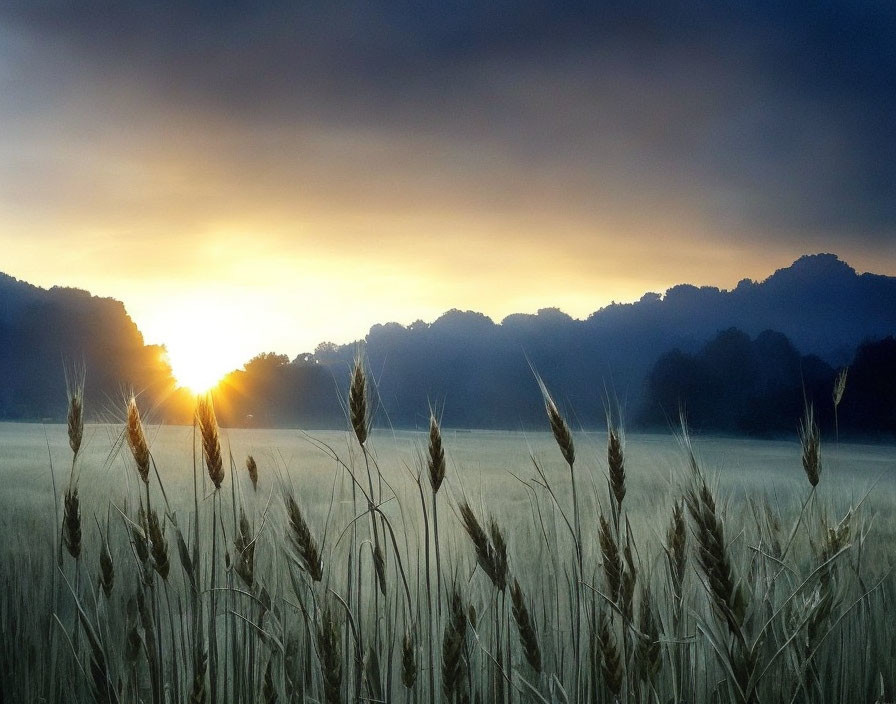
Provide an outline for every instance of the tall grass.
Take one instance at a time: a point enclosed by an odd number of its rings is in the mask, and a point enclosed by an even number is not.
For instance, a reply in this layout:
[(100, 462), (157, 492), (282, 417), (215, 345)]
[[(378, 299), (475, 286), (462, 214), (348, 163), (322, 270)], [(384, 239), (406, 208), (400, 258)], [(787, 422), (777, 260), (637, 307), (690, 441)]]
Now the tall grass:
[[(656, 469), (631, 464), (620, 426), (608, 424), (604, 459), (597, 460), (592, 438), (574, 433), (543, 383), (546, 422), (565, 466), (556, 472), (533, 452), (531, 469), (510, 466), (507, 481), (525, 490), (527, 519), (496, 495), (474, 495), (450, 458), (452, 449), (432, 411), (417, 465), (385, 471), (376, 449), (370, 385), (361, 359), (351, 373), (345, 448), (307, 438), (333, 468), (323, 508), (300, 471), (290, 473), (271, 459), (228, 457), (226, 433), (218, 428), (212, 398), (197, 399), (191, 497), (167, 496), (136, 399), (130, 398), (109, 456), (126, 446), (132, 468), (114, 492), (83, 484), (84, 395), (71, 392), (68, 427), (72, 466), (55, 521), (56, 549), (15, 555), (3, 565), (0, 598), (0, 692), (3, 702), (502, 702), (648, 703), (883, 702), (894, 697), (896, 640), (890, 625), (896, 596), (892, 548), (862, 498), (837, 515), (823, 494), (822, 439), (809, 408), (799, 426), (805, 487), (793, 501), (779, 499), (773, 486), (737, 501), (725, 496), (685, 431), (681, 432), (681, 470), (661, 494), (637, 497), (629, 480)], [(650, 520), (630, 516), (632, 496), (650, 507)], [(83, 513), (85, 490), (100, 513)]]

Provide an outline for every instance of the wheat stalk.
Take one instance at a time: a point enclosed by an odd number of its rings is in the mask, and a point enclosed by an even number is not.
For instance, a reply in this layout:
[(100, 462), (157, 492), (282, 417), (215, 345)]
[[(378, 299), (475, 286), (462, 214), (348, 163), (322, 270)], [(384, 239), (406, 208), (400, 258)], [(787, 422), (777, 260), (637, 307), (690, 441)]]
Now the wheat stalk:
[(486, 534), (472, 509), (465, 500), (458, 505), (463, 526), (475, 548), (477, 562), (498, 590), (503, 592), (506, 586), (507, 566), (506, 546), (499, 528), (494, 519), (490, 523), (491, 541)]
[(80, 556), (82, 548), (82, 539), (80, 505), (77, 486), (73, 486), (66, 489), (64, 497), (63, 526), (63, 542), (70, 555), (77, 560)]
[(843, 367), (836, 377), (832, 393), (833, 399), (835, 427), (835, 438), (839, 443), (839, 426), (838, 409), (845, 392), (848, 372), (848, 367)]
[(216, 489), (219, 489), (223, 481), (224, 475), (223, 463), (221, 453), (219, 433), (217, 421), (212, 400), (210, 395), (197, 399), (196, 412), (197, 421), (200, 431), (203, 452), (209, 477)]
[(428, 472), (433, 493), (438, 493), (444, 479), (446, 470), (446, 463), (445, 456), (439, 424), (434, 414), (430, 414), (430, 423), (428, 453)]
[(820, 431), (815, 421), (813, 408), (811, 404), (806, 404), (803, 418), (800, 424), (800, 437), (802, 452), (802, 464), (809, 483), (813, 487), (817, 486), (821, 471)]
[(570, 465), (574, 465), (575, 461), (575, 448), (571, 432), (566, 421), (560, 413), (558, 408), (553, 399), (543, 386), (542, 391), (544, 399), (545, 408), (549, 421), (551, 431), (565, 461)]
[(254, 561), (255, 543), (249, 523), (244, 510), (241, 505), (238, 527), (234, 542), (236, 556), (235, 561), (235, 571), (250, 590), (254, 585)]
[(286, 496), (286, 506), (290, 531), (289, 538), (302, 561), (303, 566), (313, 581), (320, 582), (323, 577), (323, 564), (316, 541), (315, 541), (298, 505), (292, 496)]
[(70, 392), (68, 413), (67, 418), (67, 427), (70, 447), (75, 457), (78, 455), (82, 444), (84, 428), (83, 407), (83, 387), (79, 386)]
[(247, 472), (253, 487), (253, 490), (257, 491), (258, 473), (258, 469), (256, 461), (252, 455), (248, 455), (246, 459), (246, 464)]
[(369, 424), (367, 400), (367, 382), (362, 359), (360, 355), (356, 359), (351, 376), (349, 394), (349, 414), (351, 424), (360, 445), (364, 445), (367, 440), (369, 429)]
[(755, 701), (756, 692), (753, 677), (757, 662), (756, 644), (749, 646), (743, 628), (747, 607), (746, 591), (735, 582), (731, 560), (724, 536), (723, 524), (712, 493), (700, 474), (694, 476), (694, 484), (685, 492), (685, 500), (694, 524), (694, 534), (698, 545), (697, 560), (706, 581), (706, 585), (714, 609), (727, 626), (733, 640), (726, 654), (741, 696), (748, 704)]
[(617, 513), (621, 509), (621, 505), (626, 493), (624, 458), (624, 451), (619, 431), (610, 425), (608, 432), (608, 442), (607, 451), (609, 482), (611, 493), (615, 500)]
[(170, 567), (167, 542), (164, 536), (164, 528), (160, 521), (156, 512), (154, 509), (150, 509), (147, 514), (147, 521), (148, 535), (150, 543), (150, 553), (153, 559), (153, 566), (163, 580), (167, 580)]
[(667, 531), (666, 554), (672, 592), (679, 603), (682, 597), (682, 590), (686, 567), (687, 554), (686, 549), (687, 541), (683, 502), (677, 501), (673, 504), (671, 521)]
[(604, 515), (599, 514), (599, 530), (598, 535), (602, 558), (602, 566), (609, 598), (616, 604), (619, 599), (622, 582), (622, 573), (623, 569), (618, 547), (614, 534)]
[[(441, 577), (442, 567), (439, 531), (438, 508), (438, 492), (446, 475), (446, 462), (439, 422), (436, 418), (434, 412), (430, 408), (430, 429), (428, 461), (428, 471), (432, 493), (433, 523), (433, 538), (435, 553), (437, 591), (436, 596), (438, 616), (441, 617), (442, 582)], [(429, 581), (429, 564), (428, 535), (427, 538), (426, 554), (427, 558), (427, 584)]]
[(126, 435), (129, 447), (134, 458), (138, 474), (145, 485), (148, 485), (150, 466), (150, 454), (141, 418), (135, 397), (132, 395), (129, 399), (127, 405), (127, 412)]
[(542, 670), (542, 660), (541, 653), (536, 632), (527, 608), (524, 595), (518, 582), (515, 578), (510, 589), (512, 604), (512, 614), (517, 627), (525, 658), (534, 671), (540, 674)]
[(573, 509), (573, 524), (577, 573), (574, 591), (575, 609), (573, 620), (574, 641), (573, 646), (573, 657), (575, 664), (574, 699), (578, 701), (581, 691), (581, 670), (582, 630), (581, 626), (583, 594), (581, 584), (584, 578), (584, 560), (582, 540), (582, 533), (578, 494), (574, 467), (576, 456), (574, 444), (570, 429), (540, 376), (536, 373), (536, 379), (540, 389), (553, 436), (568, 466), (569, 470)]
[(709, 591), (715, 606), (733, 632), (739, 633), (744, 617), (746, 605), (742, 590), (735, 586), (731, 562), (724, 536), (723, 524), (717, 510), (715, 501), (711, 491), (704, 481), (699, 479), (697, 485), (689, 488), (684, 497), (694, 524), (694, 534), (697, 541), (697, 560), (708, 583)]
[(620, 608), (626, 623), (631, 623), (633, 619), (633, 610), (634, 594), (637, 577), (637, 569), (633, 557), (630, 539), (630, 533), (626, 533), (626, 543), (623, 550), (624, 564), (620, 589)]

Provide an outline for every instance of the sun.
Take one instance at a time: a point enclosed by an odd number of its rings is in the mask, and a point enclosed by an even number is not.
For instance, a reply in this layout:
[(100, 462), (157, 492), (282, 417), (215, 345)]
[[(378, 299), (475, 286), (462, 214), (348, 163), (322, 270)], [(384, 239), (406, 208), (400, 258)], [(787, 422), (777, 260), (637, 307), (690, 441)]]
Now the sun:
[(153, 331), (153, 341), (164, 346), (166, 358), (178, 387), (199, 395), (214, 389), (227, 374), (242, 367), (251, 356), (245, 348), (255, 339), (234, 323), (238, 320), (251, 318), (250, 314), (234, 305), (233, 294), (226, 291), (206, 290), (198, 291), (178, 292), (167, 298), (159, 298), (147, 316)]
[(217, 358), (210, 354), (209, 350), (200, 344), (192, 344), (188, 343), (170, 343), (168, 347), (167, 358), (178, 386), (190, 390), (193, 394), (200, 395), (214, 389), (225, 375), (233, 369), (232, 363), (223, 358)]

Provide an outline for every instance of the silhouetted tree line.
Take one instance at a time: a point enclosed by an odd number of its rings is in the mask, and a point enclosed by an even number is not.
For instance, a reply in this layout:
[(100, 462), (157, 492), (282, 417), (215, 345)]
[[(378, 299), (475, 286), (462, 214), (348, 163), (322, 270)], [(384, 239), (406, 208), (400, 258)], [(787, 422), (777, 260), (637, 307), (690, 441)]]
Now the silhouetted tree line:
[(162, 346), (145, 346), (143, 337), (120, 301), (92, 296), (86, 291), (67, 288), (42, 289), (0, 274), (0, 419), (19, 420), (64, 419), (67, 411), (66, 376), (73, 382), (86, 370), (86, 394), (93, 419), (102, 419), (121, 413), (125, 396), (131, 389), (142, 394), (144, 407), (154, 409), (154, 418), (183, 418), (183, 395), (174, 393), (174, 381)]
[[(801, 355), (783, 334), (768, 330), (753, 338), (734, 328), (722, 331), (693, 355), (676, 349), (662, 355), (648, 374), (645, 395), (637, 408), (622, 409), (629, 428), (668, 430), (677, 426), (680, 411), (684, 411), (691, 427), (698, 431), (767, 436), (795, 433), (806, 402), (812, 403), (819, 425), (831, 436), (834, 428), (833, 387), (839, 370), (814, 355)], [(341, 400), (347, 392), (349, 370), (339, 361), (324, 362), (312, 355), (290, 363), (284, 355), (267, 354), (256, 357), (243, 370), (230, 375), (219, 392), (222, 422), (229, 425), (268, 427), (344, 427), (346, 422)], [(543, 409), (533, 372), (524, 361), (509, 370), (507, 364), (487, 389), (466, 381), (465, 363), (457, 366), (457, 377), (449, 376), (436, 403), (445, 412), (446, 426), (485, 428), (544, 428)], [(849, 365), (846, 390), (839, 407), (839, 424), (841, 436), (893, 435), (896, 431), (896, 339), (889, 337), (860, 344)], [(405, 427), (424, 426), (429, 403), (411, 382), (389, 386), (389, 397), (379, 395), (378, 424)], [(412, 350), (391, 358), (396, 367), (424, 384), (437, 369), (451, 375), (453, 354), (449, 351), (432, 362), (435, 368), (429, 371)], [(555, 369), (553, 389), (568, 399), (567, 386), (577, 387), (575, 378), (559, 378)], [(588, 422), (578, 421), (589, 428), (604, 423), (606, 405), (601, 404)], [(496, 372), (486, 361), (479, 369), (485, 377)], [(577, 414), (575, 403), (568, 402), (570, 410)], [(449, 389), (451, 379), (461, 382)]]
[(344, 392), (339, 389), (331, 371), (307, 358), (301, 358), (291, 363), (287, 356), (273, 353), (264, 353), (250, 360), (242, 370), (232, 372), (223, 379), (216, 392), (216, 403), (219, 422), (226, 426), (255, 427), (282, 427), (325, 428), (344, 427), (344, 418), (340, 400)]
[(896, 434), (896, 340), (892, 335), (878, 342), (863, 344), (857, 351), (849, 371), (846, 389), (839, 411), (839, 420), (841, 431), (854, 434)]
[[(363, 353), (378, 394), (377, 423), (405, 427), (426, 426), (430, 404), (441, 413), (445, 426), (505, 429), (543, 428), (543, 408), (532, 370), (539, 372), (576, 426), (601, 427), (608, 406), (618, 407), (630, 427), (670, 427), (683, 405), (693, 426), (721, 432), (772, 433), (793, 432), (805, 396), (815, 402), (822, 424), (830, 425), (832, 379), (839, 367), (853, 365), (840, 413), (843, 432), (890, 432), (894, 425), (886, 389), (894, 370), (884, 348), (858, 344), (896, 333), (896, 278), (857, 273), (833, 255), (806, 256), (762, 282), (743, 281), (731, 290), (681, 285), (629, 304), (612, 304), (579, 321), (555, 309), (508, 316), (498, 324), (480, 313), (451, 310), (431, 323), (374, 325), (364, 340), (345, 345), (326, 343), (292, 360), (273, 353), (261, 354), (223, 380), (216, 402), (224, 425), (264, 427), (346, 427), (342, 404), (355, 355)], [(65, 418), (63, 361), (85, 361), (91, 408), (118, 413), (128, 389), (140, 392), (154, 419), (189, 423), (191, 398), (176, 391), (162, 348), (147, 346), (120, 302), (69, 289), (40, 289), (0, 274), (0, 419)]]
[[(343, 390), (355, 355), (362, 348), (378, 386), (383, 412), (379, 419), (404, 428), (425, 424), (430, 403), (441, 407), (448, 426), (520, 429), (542, 427), (542, 409), (531, 369), (536, 369), (572, 414), (574, 423), (592, 428), (604, 424), (606, 405), (618, 405), (632, 424), (656, 426), (668, 411), (677, 417), (677, 403), (658, 412), (648, 380), (659, 357), (672, 349), (691, 356), (720, 331), (733, 326), (754, 337), (766, 330), (778, 330), (800, 350), (818, 355), (801, 363), (809, 380), (825, 368), (849, 365), (857, 345), (866, 339), (879, 339), (896, 331), (896, 278), (857, 273), (834, 255), (811, 255), (759, 282), (744, 280), (730, 291), (686, 285), (675, 286), (662, 295), (648, 292), (636, 303), (610, 305), (579, 321), (555, 309), (543, 309), (534, 315), (514, 314), (497, 323), (480, 313), (451, 310), (430, 324), (419, 320), (407, 326), (392, 323), (374, 326), (364, 340), (348, 345), (324, 344), (295, 362), (329, 368), (337, 386)], [(771, 408), (771, 415), (744, 422), (753, 433), (793, 427), (793, 419), (783, 422), (792, 407), (802, 408), (802, 385), (790, 401), (791, 388), (776, 388), (775, 382), (785, 378), (783, 371), (774, 374), (760, 366), (755, 369), (762, 379), (742, 385), (770, 387), (761, 400)], [(715, 429), (739, 432), (742, 412), (719, 408), (722, 421)]]
[[(834, 430), (834, 383), (839, 371), (814, 355), (801, 355), (784, 335), (767, 330), (754, 339), (733, 328), (720, 333), (694, 355), (677, 350), (664, 354), (654, 366), (649, 376), (647, 399), (638, 418), (639, 425), (650, 427), (668, 427), (677, 423), (679, 411), (683, 411), (692, 427), (710, 431), (761, 435), (794, 432), (805, 402), (811, 403), (820, 426), (831, 434)], [(838, 409), (840, 433), (848, 435), (896, 434), (896, 339), (888, 337), (882, 340), (864, 342), (856, 351), (848, 369), (846, 388)]]

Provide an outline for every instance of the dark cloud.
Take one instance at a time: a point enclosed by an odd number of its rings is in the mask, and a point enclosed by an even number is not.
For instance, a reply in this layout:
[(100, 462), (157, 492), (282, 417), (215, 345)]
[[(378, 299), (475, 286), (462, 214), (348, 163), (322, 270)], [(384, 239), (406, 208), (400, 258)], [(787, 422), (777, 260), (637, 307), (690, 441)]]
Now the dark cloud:
[(72, 3), (60, 1), (7, 3), (0, 19), (10, 37), (5, 54), (26, 77), (16, 82), (4, 112), (6, 121), (77, 104), (83, 114), (105, 128), (126, 121), (130, 104), (210, 115), (247, 135), (250, 154), (264, 131), (307, 127), (382, 137), (386, 144), (406, 143), (413, 160), (388, 147), (372, 169), (389, 180), (404, 159), (414, 162), (406, 175), (394, 175), (396, 192), (421, 179), (430, 149), (433, 191), (469, 190), (463, 201), (475, 209), (529, 207), (537, 197), (543, 210), (588, 217), (594, 211), (668, 210), (670, 202), (699, 215), (722, 237), (751, 236), (811, 244), (838, 238), (881, 249), (896, 235), (896, 147), (891, 136), (896, 92), (896, 5), (884, 1), (812, 3), (751, 2), (677, 3), (642, 0), (628, 3), (478, 2), (400, 3), (350, 2), (158, 2)]

